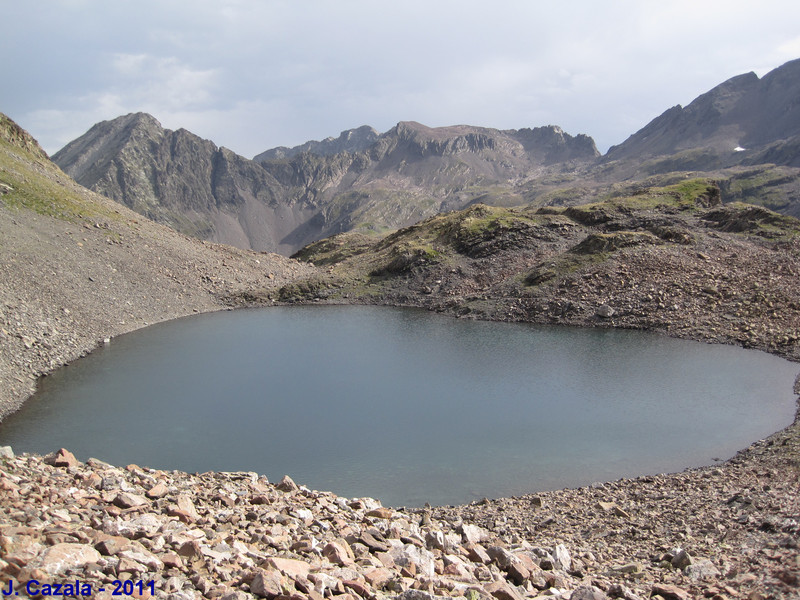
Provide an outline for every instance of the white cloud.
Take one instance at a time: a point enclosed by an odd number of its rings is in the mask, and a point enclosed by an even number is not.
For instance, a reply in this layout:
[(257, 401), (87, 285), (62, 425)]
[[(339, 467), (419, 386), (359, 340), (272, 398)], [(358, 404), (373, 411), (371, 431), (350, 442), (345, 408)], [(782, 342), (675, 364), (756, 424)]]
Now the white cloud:
[(213, 69), (198, 69), (184, 63), (176, 57), (158, 57), (145, 54), (125, 54), (119, 53), (112, 56), (111, 63), (116, 74), (114, 87), (117, 93), (126, 97), (128, 103), (154, 107), (158, 110), (190, 109), (194, 107), (202, 107), (211, 102), (217, 89), (217, 71)]
[[(75, 127), (74, 138), (98, 121), (134, 111), (149, 111), (168, 128), (184, 127), (248, 156), (275, 145), (289, 145), (337, 134), (343, 129), (366, 123), (384, 131), (400, 120), (417, 120), (432, 126), (462, 123), (509, 128), (556, 124), (571, 132), (592, 134), (601, 148), (620, 141), (673, 104), (685, 104), (727, 78), (753, 69), (762, 74), (800, 55), (796, 23), (800, 21), (800, 3), (784, 1), (682, 0), (661, 3), (621, 0), (542, 3), (523, 0), (448, 0), (384, 3), (371, 0), (266, 0), (177, 0), (166, 3), (153, 0), (55, 0), (45, 12), (34, 3), (9, 3), (9, 20), (17, 24), (0, 38), (3, 56), (23, 56), (24, 65), (5, 60), (0, 66), (0, 80), (16, 82), (0, 90), (0, 108), (20, 120), (52, 152)], [(32, 50), (21, 55), (14, 50), (21, 45)], [(39, 44), (31, 48), (32, 33)]]
[(789, 39), (779, 44), (775, 52), (774, 62), (780, 63), (787, 62), (796, 58), (800, 57), (800, 36), (793, 39)]

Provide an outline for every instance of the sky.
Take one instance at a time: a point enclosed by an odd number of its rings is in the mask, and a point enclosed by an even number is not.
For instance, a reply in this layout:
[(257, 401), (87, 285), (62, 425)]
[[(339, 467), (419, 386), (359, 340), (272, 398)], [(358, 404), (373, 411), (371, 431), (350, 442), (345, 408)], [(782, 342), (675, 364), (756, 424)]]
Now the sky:
[(568, 133), (592, 135), (601, 151), (621, 142), (671, 106), (682, 105), (733, 76), (752, 71), (760, 76), (800, 55), (800, 3), (795, 0), (659, 0), (491, 0), (101, 0), (0, 0), (3, 28), (0, 40), (0, 110), (30, 132), (50, 155), (103, 120), (138, 111), (151, 113), (166, 128), (187, 130), (247, 157), (277, 146), (292, 146), (367, 124), (384, 133), (400, 121), (416, 121), (432, 127), (465, 124), (503, 129), (558, 125)]

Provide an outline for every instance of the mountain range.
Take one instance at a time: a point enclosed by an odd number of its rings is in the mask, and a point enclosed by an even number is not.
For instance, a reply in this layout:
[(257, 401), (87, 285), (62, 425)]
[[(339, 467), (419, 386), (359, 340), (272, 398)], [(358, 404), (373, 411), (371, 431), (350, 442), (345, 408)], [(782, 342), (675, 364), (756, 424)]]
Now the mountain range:
[(432, 128), (415, 122), (401, 122), (381, 135), (368, 125), (345, 131), (337, 136), (291, 148), (272, 148), (248, 159), (184, 130), (168, 131), (150, 115), (137, 113), (98, 123), (51, 158), (82, 185), (124, 204), (143, 215), (195, 237), (256, 250), (290, 254), (310, 243), (347, 230), (376, 235), (416, 223), (430, 216), (479, 203), (496, 206), (569, 204), (614, 194), (620, 184), (667, 184), (699, 173), (717, 180), (724, 199), (754, 202), (800, 217), (800, 60), (791, 61), (760, 78), (754, 73), (737, 76), (711, 89), (685, 107), (674, 106), (602, 156), (589, 135), (570, 135), (557, 126), (501, 130), (464, 125)]

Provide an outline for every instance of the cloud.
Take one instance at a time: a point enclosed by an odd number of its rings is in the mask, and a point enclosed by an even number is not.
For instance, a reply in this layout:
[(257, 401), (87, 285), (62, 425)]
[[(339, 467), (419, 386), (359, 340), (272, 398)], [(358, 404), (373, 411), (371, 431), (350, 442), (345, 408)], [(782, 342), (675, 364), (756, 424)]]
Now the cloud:
[(207, 113), (214, 110), (214, 104), (220, 92), (218, 73), (215, 69), (199, 69), (186, 64), (176, 57), (159, 57), (146, 54), (115, 53), (107, 57), (103, 85), (94, 90), (90, 90), (64, 98), (62, 108), (44, 108), (31, 110), (25, 115), (26, 126), (35, 131), (43, 131), (47, 133), (38, 140), (49, 153), (53, 153), (70, 141), (83, 134), (93, 123), (114, 118), (127, 113), (143, 111), (155, 115), (170, 127), (177, 128), (184, 126), (170, 116), (177, 114)]
[(184, 127), (248, 156), (273, 146), (299, 144), (366, 123), (384, 131), (400, 120), (416, 120), (432, 126), (459, 123), (508, 128), (558, 124), (571, 133), (590, 133), (602, 148), (622, 140), (673, 104), (685, 104), (725, 79), (753, 69), (760, 74), (800, 55), (796, 24), (800, 19), (800, 5), (789, 1), (683, 0), (658, 3), (623, 0), (541, 3), (522, 0), (449, 0), (384, 3), (371, 0), (264, 0), (136, 0), (54, 0), (44, 12), (34, 3), (10, 3), (5, 17), (17, 25), (0, 36), (0, 53), (18, 59), (0, 63), (0, 80), (14, 82), (0, 90), (0, 108), (21, 122), (51, 151), (80, 134), (97, 121), (140, 110), (150, 112), (168, 128)]
[(111, 56), (111, 66), (116, 75), (112, 77), (114, 83), (111, 87), (130, 104), (154, 107), (158, 110), (166, 111), (206, 106), (212, 101), (218, 89), (218, 74), (216, 69), (199, 69), (184, 63), (178, 58), (172, 56), (160, 57), (143, 54), (130, 54), (118, 53)]

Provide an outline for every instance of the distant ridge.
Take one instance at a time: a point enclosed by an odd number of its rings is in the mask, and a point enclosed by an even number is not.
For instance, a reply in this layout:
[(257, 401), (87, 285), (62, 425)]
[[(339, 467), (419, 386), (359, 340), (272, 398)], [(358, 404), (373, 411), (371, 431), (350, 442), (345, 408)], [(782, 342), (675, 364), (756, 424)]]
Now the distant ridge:
[(265, 151), (255, 156), (253, 160), (260, 162), (268, 160), (277, 160), (291, 158), (303, 152), (308, 152), (322, 156), (326, 156), (343, 152), (357, 152), (365, 150), (379, 138), (379, 133), (370, 126), (365, 125), (358, 128), (343, 131), (337, 138), (329, 137), (321, 141), (309, 141), (297, 146), (290, 148), (282, 146)]
[(192, 236), (245, 248), (290, 254), (307, 244), (330, 235), (357, 228), (380, 232), (416, 222), (440, 211), (460, 208), (474, 201), (509, 203), (523, 202), (510, 191), (496, 194), (494, 188), (512, 181), (538, 175), (549, 169), (563, 170), (594, 161), (599, 154), (592, 139), (584, 135), (573, 137), (557, 127), (502, 131), (468, 126), (430, 128), (415, 122), (402, 122), (383, 135), (366, 126), (343, 132), (339, 137), (305, 144), (292, 149), (278, 148), (259, 154), (258, 161), (246, 159), (182, 129), (175, 131), (164, 129), (154, 117), (143, 113), (134, 113), (98, 124), (55, 154), (52, 160), (81, 184), (118, 201), (145, 215)]
[[(611, 147), (604, 158), (608, 160), (642, 159), (675, 154), (689, 150), (704, 149), (715, 152), (719, 166), (763, 161), (764, 155), (779, 142), (784, 144), (789, 139), (796, 149), (800, 127), (800, 58), (778, 67), (761, 78), (752, 72), (733, 77), (700, 96), (684, 108), (679, 105), (669, 109), (619, 145)], [(781, 154), (772, 153), (770, 162), (800, 167), (800, 154), (792, 150)]]

